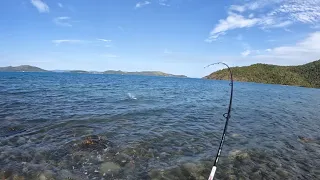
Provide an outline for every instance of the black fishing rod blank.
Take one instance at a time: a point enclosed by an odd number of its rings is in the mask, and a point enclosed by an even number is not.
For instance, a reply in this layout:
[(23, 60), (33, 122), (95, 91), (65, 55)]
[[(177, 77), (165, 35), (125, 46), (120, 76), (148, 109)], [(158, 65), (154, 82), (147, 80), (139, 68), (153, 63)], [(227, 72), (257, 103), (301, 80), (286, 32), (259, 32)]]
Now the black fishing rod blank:
[(220, 143), (215, 159), (210, 175), (208, 179), (208, 180), (212, 180), (214, 177), (216, 171), (217, 165), (218, 162), (221, 154), (222, 148), (224, 143), (227, 130), (229, 120), (231, 116), (231, 112), (233, 96), (233, 79), (232, 72), (230, 68), (227, 64), (222, 62), (217, 62), (219, 63), (214, 63), (207, 66), (204, 68), (217, 64), (221, 64), (225, 65), (228, 69), (230, 76), (230, 87), (231, 85), (230, 99), (228, 108), (228, 112), (222, 115), (224, 116), (226, 120), (223, 132)]

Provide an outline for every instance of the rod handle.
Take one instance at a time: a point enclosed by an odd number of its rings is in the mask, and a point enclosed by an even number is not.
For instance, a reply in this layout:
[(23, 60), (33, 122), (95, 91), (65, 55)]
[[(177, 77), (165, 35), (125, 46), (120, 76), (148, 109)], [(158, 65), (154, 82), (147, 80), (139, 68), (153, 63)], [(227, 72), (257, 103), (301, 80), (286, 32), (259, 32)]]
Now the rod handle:
[(208, 180), (213, 180), (216, 170), (216, 166), (212, 166), (214, 167), (212, 169), (209, 177)]

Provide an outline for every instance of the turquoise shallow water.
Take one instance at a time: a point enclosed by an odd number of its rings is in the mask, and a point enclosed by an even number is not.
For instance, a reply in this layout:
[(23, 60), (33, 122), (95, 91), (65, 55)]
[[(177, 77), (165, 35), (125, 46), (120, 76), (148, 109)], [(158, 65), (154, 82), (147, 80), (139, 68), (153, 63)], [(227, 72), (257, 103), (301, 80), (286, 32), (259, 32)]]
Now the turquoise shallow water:
[[(198, 79), (136, 76), (75, 74), (61, 73), (0, 73), (0, 177), (10, 177), (30, 179), (143, 179), (207, 179), (217, 150), (224, 123), (223, 113), (227, 111), (229, 92), (228, 82)], [(286, 86), (235, 82), (234, 102), (226, 140), (216, 175), (217, 179), (320, 179), (320, 90), (316, 89)]]

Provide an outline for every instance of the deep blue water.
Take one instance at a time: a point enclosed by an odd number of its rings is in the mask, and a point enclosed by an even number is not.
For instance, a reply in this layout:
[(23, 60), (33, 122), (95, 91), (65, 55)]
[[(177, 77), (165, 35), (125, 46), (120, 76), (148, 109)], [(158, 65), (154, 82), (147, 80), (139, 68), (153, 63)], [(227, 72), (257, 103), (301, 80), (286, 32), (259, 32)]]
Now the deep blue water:
[[(199, 79), (135, 76), (52, 73), (0, 73), (0, 177), (12, 177), (30, 179), (163, 179), (207, 179), (219, 144), (224, 122), (223, 114), (227, 111), (230, 87), (227, 81), (219, 81)], [(316, 89), (288, 86), (235, 82), (233, 107), (226, 140), (216, 175), (217, 179), (320, 179), (320, 90)]]

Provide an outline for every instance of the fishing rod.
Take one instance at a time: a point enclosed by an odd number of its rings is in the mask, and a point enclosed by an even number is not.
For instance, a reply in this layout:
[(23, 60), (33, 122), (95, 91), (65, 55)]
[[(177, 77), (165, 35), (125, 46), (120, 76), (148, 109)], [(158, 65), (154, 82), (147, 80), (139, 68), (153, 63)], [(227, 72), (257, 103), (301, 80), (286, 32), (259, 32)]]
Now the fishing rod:
[(218, 62), (218, 63), (209, 64), (209, 65), (204, 68), (206, 68), (210, 66), (218, 64), (222, 64), (226, 66), (228, 69), (230, 76), (230, 84), (229, 84), (231, 87), (230, 99), (228, 108), (228, 112), (222, 115), (226, 118), (226, 120), (223, 132), (220, 143), (215, 159), (210, 175), (208, 179), (208, 180), (212, 180), (214, 177), (216, 171), (217, 165), (218, 162), (221, 154), (222, 148), (224, 143), (227, 130), (228, 123), (231, 116), (231, 112), (233, 96), (233, 79), (232, 72), (230, 68), (227, 64), (222, 62)]

